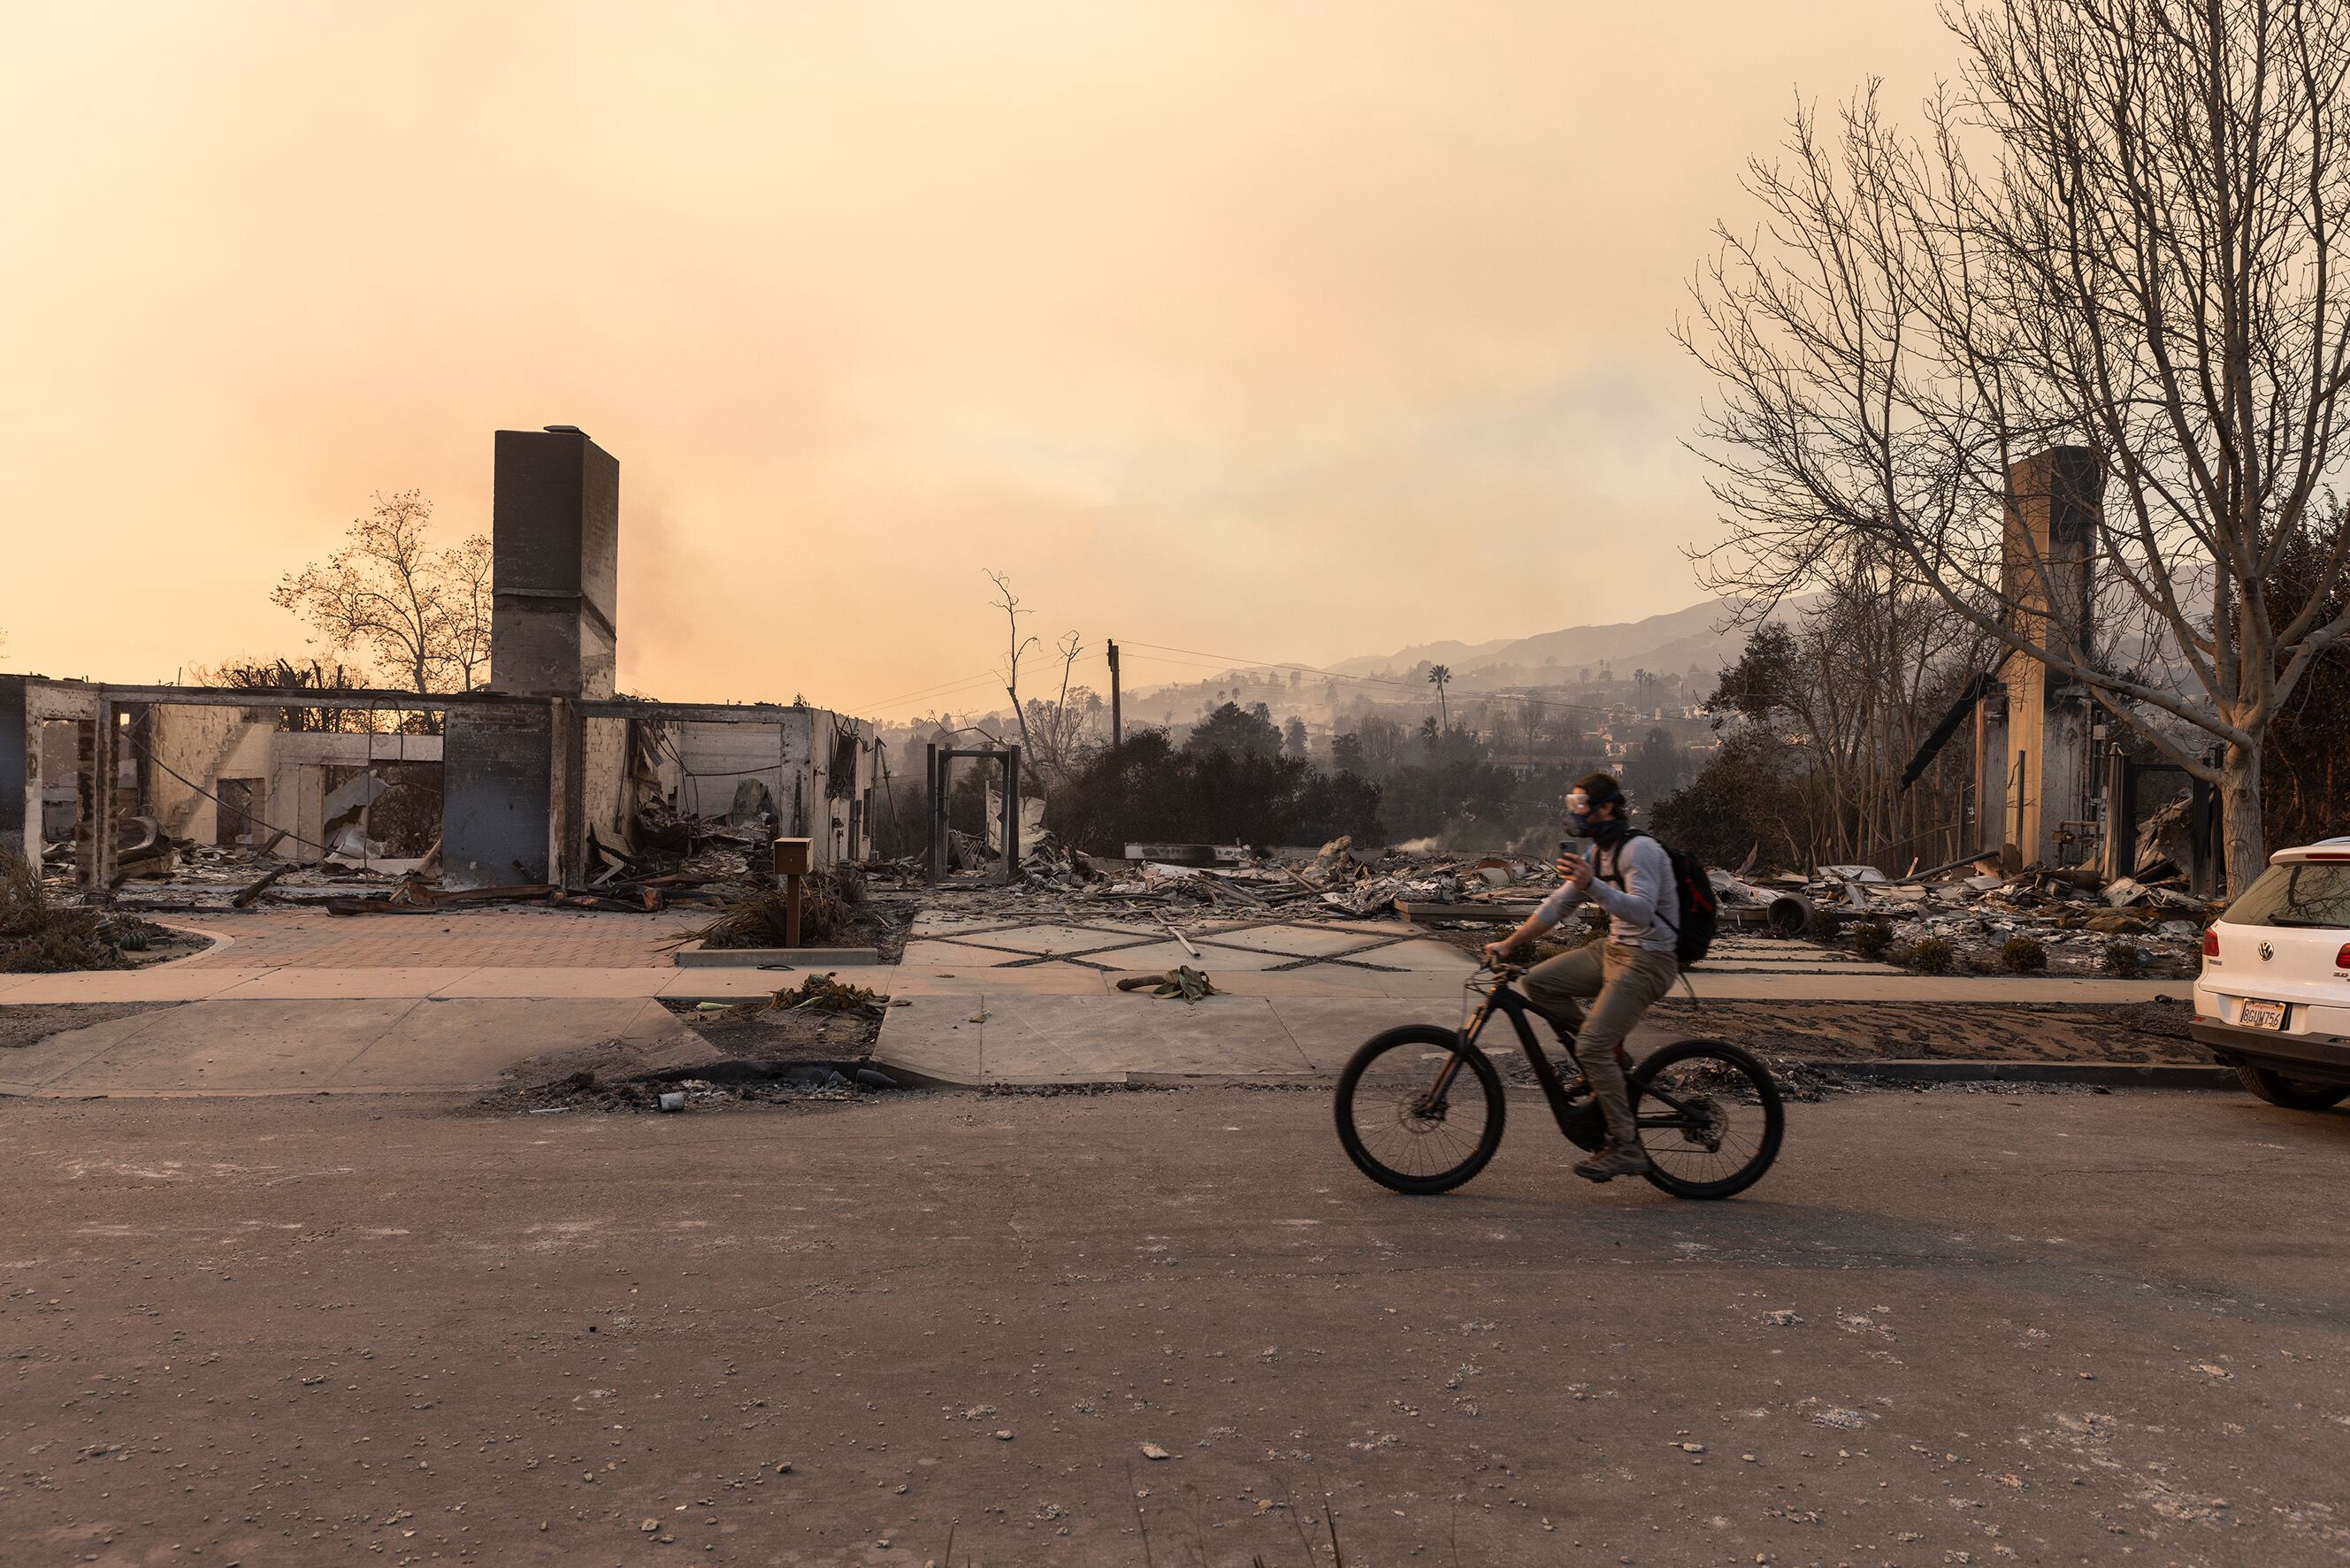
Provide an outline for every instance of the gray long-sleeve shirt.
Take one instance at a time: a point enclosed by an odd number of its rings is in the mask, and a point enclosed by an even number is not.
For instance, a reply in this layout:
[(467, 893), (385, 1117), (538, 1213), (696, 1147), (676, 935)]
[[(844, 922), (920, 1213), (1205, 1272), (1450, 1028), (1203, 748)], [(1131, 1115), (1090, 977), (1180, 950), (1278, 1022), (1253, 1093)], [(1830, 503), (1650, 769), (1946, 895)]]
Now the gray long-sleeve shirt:
[[(1676, 950), (1680, 910), (1669, 857), (1659, 841), (1644, 834), (1619, 839), (1613, 846), (1596, 849), (1592, 857), (1596, 871), (1586, 895), (1610, 916), (1609, 940), (1636, 948), (1671, 953)], [(1548, 924), (1555, 924), (1586, 896), (1570, 880), (1563, 882), (1540, 906), (1539, 916)]]

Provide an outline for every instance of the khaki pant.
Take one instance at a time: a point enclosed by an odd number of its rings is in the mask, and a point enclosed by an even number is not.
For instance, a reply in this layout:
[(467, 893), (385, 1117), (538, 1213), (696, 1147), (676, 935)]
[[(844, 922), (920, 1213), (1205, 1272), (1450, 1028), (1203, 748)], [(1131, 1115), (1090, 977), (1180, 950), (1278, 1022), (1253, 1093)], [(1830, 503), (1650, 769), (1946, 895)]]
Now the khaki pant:
[[(1606, 1116), (1610, 1145), (1634, 1142), (1637, 1135), (1627, 1084), (1615, 1053), (1645, 1012), (1669, 991), (1679, 973), (1675, 955), (1596, 939), (1587, 945), (1547, 960), (1526, 972), (1523, 990), (1534, 1009), (1551, 1022), (1563, 1036), (1572, 1036), (1572, 1052)], [(1586, 1011), (1583, 1002), (1597, 998)]]

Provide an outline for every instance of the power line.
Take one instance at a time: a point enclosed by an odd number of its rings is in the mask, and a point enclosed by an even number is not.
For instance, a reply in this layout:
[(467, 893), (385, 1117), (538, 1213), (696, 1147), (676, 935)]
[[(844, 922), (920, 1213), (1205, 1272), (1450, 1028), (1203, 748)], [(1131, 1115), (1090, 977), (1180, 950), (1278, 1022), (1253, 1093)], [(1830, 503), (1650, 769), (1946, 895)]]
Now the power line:
[(878, 710), (898, 702), (926, 697), (941, 695), (983, 681), (995, 681), (1002, 678), (993, 670), (982, 673), (917, 689), (853, 706), (868, 710)]

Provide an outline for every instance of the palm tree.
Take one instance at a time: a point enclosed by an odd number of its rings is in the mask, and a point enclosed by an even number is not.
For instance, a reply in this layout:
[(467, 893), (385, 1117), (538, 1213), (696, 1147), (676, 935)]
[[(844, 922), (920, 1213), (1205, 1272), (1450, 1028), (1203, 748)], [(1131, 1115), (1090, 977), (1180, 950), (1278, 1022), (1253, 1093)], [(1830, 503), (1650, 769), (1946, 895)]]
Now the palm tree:
[(1438, 664), (1431, 667), (1428, 675), (1429, 681), (1436, 687), (1439, 698), (1442, 729), (1449, 732), (1449, 711), (1446, 706), (1446, 689), (1453, 675), (1447, 665)]

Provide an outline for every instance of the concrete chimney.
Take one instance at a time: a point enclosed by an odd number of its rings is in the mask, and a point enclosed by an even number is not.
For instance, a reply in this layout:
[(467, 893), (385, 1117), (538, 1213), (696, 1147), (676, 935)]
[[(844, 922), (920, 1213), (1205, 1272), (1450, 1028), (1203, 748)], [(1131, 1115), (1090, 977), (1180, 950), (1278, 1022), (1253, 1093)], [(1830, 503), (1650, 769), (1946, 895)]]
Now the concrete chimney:
[(494, 586), (491, 689), (513, 693), (609, 699), (616, 693), (619, 463), (581, 431), (566, 429), (537, 431), (499, 431), (494, 437)]

